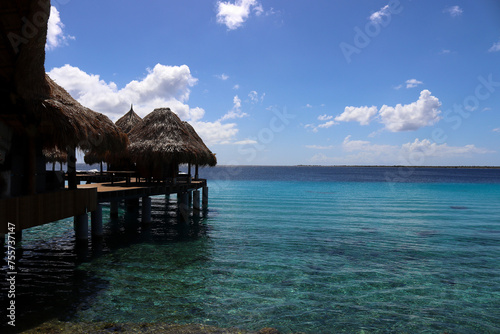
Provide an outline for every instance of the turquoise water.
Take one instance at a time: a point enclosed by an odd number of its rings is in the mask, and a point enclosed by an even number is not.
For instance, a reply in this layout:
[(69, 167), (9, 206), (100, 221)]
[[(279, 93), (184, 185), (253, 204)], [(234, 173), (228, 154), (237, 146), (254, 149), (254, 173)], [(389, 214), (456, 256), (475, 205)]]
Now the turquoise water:
[[(51, 281), (66, 276), (65, 282), (55, 291), (46, 292), (60, 318), (71, 321), (97, 321), (201, 323), (223, 327), (233, 326), (253, 330), (271, 326), (286, 332), (329, 333), (385, 333), (390, 332), (431, 333), (500, 333), (500, 182), (439, 182), (441, 178), (428, 182), (361, 182), (320, 180), (283, 181), (232, 179), (210, 180), (210, 212), (198, 227), (180, 228), (175, 218), (175, 195), (167, 206), (163, 196), (153, 198), (153, 223), (146, 229), (139, 224), (140, 212), (127, 212), (121, 207), (120, 219), (106, 223), (104, 246), (99, 250), (89, 248), (89, 260), (80, 264), (74, 257), (71, 220), (36, 228), (25, 233), (23, 262), (28, 269), (24, 275), (32, 280), (26, 286), (26, 294), (36, 295), (35, 300), (45, 300), (35, 292), (37, 286), (49, 286)], [(33, 265), (44, 260), (55, 263), (57, 270), (50, 269), (48, 264)], [(71, 301), (60, 306), (57, 298)]]

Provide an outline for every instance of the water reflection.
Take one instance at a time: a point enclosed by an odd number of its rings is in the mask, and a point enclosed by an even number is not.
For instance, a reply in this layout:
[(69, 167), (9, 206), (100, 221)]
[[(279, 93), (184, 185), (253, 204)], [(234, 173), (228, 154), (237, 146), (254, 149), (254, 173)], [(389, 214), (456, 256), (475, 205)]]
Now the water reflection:
[[(161, 246), (195, 241), (205, 236), (207, 231), (205, 219), (193, 214), (188, 224), (183, 224), (176, 216), (176, 199), (165, 202), (165, 197), (153, 197), (152, 202), (152, 222), (148, 224), (141, 224), (140, 207), (122, 204), (119, 209), (119, 218), (109, 219), (109, 207), (103, 206), (104, 237), (81, 243), (74, 241), (73, 218), (24, 231), (24, 240), (16, 249), (17, 274), (16, 281), (16, 325), (15, 330), (1, 321), (0, 333), (18, 332), (54, 318), (68, 320), (90, 308), (97, 297), (109, 288), (110, 281), (113, 277), (113, 271), (106, 258), (136, 245), (150, 245), (156, 252)], [(6, 319), (5, 311), (10, 301), (7, 297), (8, 285), (6, 279), (1, 279), (0, 284), (2, 291), (0, 298), (0, 317)], [(7, 273), (7, 264), (5, 256), (1, 263), (3, 273)], [(109, 270), (108, 274), (100, 275), (93, 271), (96, 267), (104, 271)], [(136, 282), (142, 284), (143, 277), (137, 276)]]

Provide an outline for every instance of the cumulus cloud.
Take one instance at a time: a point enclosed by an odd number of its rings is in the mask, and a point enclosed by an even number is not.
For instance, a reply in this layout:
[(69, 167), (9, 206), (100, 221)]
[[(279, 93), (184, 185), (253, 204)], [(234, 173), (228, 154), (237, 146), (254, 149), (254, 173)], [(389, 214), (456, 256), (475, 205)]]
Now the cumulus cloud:
[(226, 25), (229, 30), (234, 30), (242, 26), (243, 24), (248, 18), (252, 11), (258, 16), (262, 14), (263, 10), (262, 6), (255, 0), (237, 0), (234, 4), (228, 1), (228, 2), (219, 1), (217, 4), (217, 15), (216, 15), (218, 23)]
[(423, 84), (423, 82), (421, 81), (419, 81), (415, 79), (408, 79), (410, 80), (406, 80), (406, 88), (413, 88), (418, 86), (419, 85)]
[(321, 121), (327, 121), (333, 119), (333, 116), (328, 115), (324, 114), (319, 116), (318, 117), (317, 119)]
[(442, 118), (438, 115), (442, 112), (438, 109), (441, 105), (440, 101), (435, 97), (431, 95), (431, 92), (427, 90), (422, 90), (418, 101), (405, 105), (398, 104), (394, 107), (383, 105), (379, 112), (381, 122), (386, 125), (386, 129), (392, 132), (407, 131), (413, 131), (425, 126), (433, 125)]
[(367, 106), (357, 107), (349, 106), (345, 108), (344, 112), (335, 118), (336, 121), (343, 122), (354, 121), (358, 122), (362, 125), (368, 125), (373, 119), (377, 118), (380, 123), (384, 124), (386, 129), (392, 132), (409, 131), (413, 131), (425, 126), (433, 125), (441, 119), (439, 107), (442, 105), (436, 97), (432, 96), (430, 91), (426, 90), (422, 90), (419, 99), (415, 102), (406, 105), (398, 104), (395, 107), (384, 105), (378, 111), (376, 106), (369, 107)]
[(45, 48), (47, 50), (52, 50), (62, 45), (66, 45), (68, 40), (76, 38), (76, 37), (65, 34), (63, 30), (64, 26), (60, 18), (60, 14), (56, 7), (51, 6), (50, 10), (50, 14), (48, 22), (47, 38)]
[(335, 116), (335, 120), (341, 122), (347, 122), (354, 121), (358, 122), (362, 125), (368, 125), (373, 118), (377, 113), (377, 107), (373, 106), (369, 107), (368, 106), (360, 107), (347, 106), (342, 114), (336, 117)]
[[(450, 146), (446, 143), (442, 144), (438, 144), (426, 139), (421, 140), (417, 138), (413, 142), (409, 142), (401, 145), (393, 145), (375, 144), (369, 141), (359, 140), (352, 140), (350, 135), (344, 138), (341, 147), (343, 152), (347, 152), (347, 155), (339, 157), (329, 157), (324, 154), (317, 154), (311, 158), (312, 162), (320, 163), (341, 164), (395, 164), (410, 165), (417, 160), (419, 164), (444, 164), (452, 158), (474, 158), (474, 156), (483, 154), (494, 153), (493, 151), (483, 148), (479, 148), (474, 145), (456, 146)], [(309, 148), (316, 148), (315, 145), (310, 145)]]
[(219, 121), (223, 121), (228, 119), (232, 119), (241, 118), (247, 116), (248, 116), (248, 114), (241, 111), (241, 99), (240, 99), (237, 94), (233, 99), (233, 108), (224, 115)]
[(458, 17), (462, 15), (463, 13), (463, 9), (458, 6), (451, 6), (444, 9), (444, 12), (449, 14), (452, 17)]
[(491, 52), (496, 52), (500, 51), (500, 39), (498, 42), (494, 43), (488, 51)]
[(222, 141), (232, 140), (237, 131), (236, 124), (223, 124), (219, 121), (215, 122), (205, 122), (200, 120), (205, 116), (205, 109), (198, 107), (191, 107), (187, 104), (190, 94), (190, 87), (194, 86), (198, 80), (192, 76), (188, 65), (176, 66), (169, 66), (158, 64), (152, 69), (148, 69), (145, 77), (139, 80), (133, 80), (120, 90), (115, 83), (102, 80), (99, 75), (87, 73), (79, 68), (68, 65), (53, 69), (48, 72), (49, 76), (65, 89), (83, 105), (101, 113), (105, 114), (113, 120), (119, 119), (130, 107), (130, 103), (134, 105), (134, 109), (142, 118), (156, 108), (169, 107), (182, 119), (191, 122), (204, 140), (211, 143)]

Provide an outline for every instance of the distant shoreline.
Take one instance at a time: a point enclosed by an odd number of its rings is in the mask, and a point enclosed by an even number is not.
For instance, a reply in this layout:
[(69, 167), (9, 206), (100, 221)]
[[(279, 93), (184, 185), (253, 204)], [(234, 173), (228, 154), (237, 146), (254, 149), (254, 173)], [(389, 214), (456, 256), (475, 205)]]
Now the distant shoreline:
[(346, 167), (351, 168), (351, 167), (362, 168), (417, 168), (440, 169), (500, 169), (500, 166), (416, 166), (394, 165), (306, 165), (301, 164), (297, 165), (218, 165), (214, 167), (316, 167), (325, 168), (323, 167), (332, 168), (342, 168)]
[(327, 165), (296, 165), (296, 167), (352, 167), (375, 168), (419, 168), (440, 169), (500, 169), (500, 166), (417, 166), (395, 165)]

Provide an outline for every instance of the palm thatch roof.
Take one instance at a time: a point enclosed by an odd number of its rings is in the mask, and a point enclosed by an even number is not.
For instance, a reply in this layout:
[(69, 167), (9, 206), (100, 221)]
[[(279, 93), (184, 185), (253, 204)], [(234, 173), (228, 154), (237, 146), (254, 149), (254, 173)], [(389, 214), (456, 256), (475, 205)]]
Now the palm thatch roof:
[(142, 122), (142, 118), (134, 112), (133, 108), (132, 104), (131, 107), (129, 111), (114, 123), (124, 132), (128, 134), (138, 123)]
[(68, 145), (78, 146), (84, 150), (93, 150), (97, 153), (103, 154), (108, 150), (120, 150), (125, 148), (127, 143), (127, 137), (107, 116), (93, 111), (88, 108), (84, 107), (70, 96), (63, 88), (58, 85), (47, 76), (45, 76), (50, 88), (50, 96), (40, 101), (40, 105), (37, 108), (39, 112), (40, 122), (40, 132), (44, 139), (45, 147)]
[[(123, 149), (127, 143), (127, 136), (119, 129), (104, 115), (95, 112), (83, 106), (70, 96), (68, 92), (54, 82), (46, 75), (44, 66), (45, 56), (45, 45), (47, 33), (47, 23), (50, 11), (50, 1), (30, 0), (18, 0), (14, 1), (1, 1), (0, 12), (0, 119), (9, 125), (17, 134), (28, 135), (42, 141), (44, 148), (51, 149), (56, 147), (63, 148), (70, 146), (80, 147), (85, 150), (93, 148), (99, 151)], [(24, 33), (26, 21), (37, 23), (33, 34), (26, 38)]]
[(138, 124), (129, 134), (130, 145), (129, 150), (132, 159), (139, 164), (152, 164), (159, 166), (169, 164), (197, 163), (198, 162), (208, 164), (203, 158), (204, 154), (200, 144), (195, 139), (177, 115), (168, 108), (160, 108), (156, 109), (144, 118), (142, 123)]
[(203, 154), (203, 156), (195, 162), (196, 164), (204, 166), (205, 165), (212, 166), (212, 167), (216, 165), (217, 164), (217, 160), (215, 154), (211, 152), (211, 151), (205, 144), (201, 138), (197, 133), (193, 127), (192, 125), (185, 121), (183, 121), (183, 123), (189, 132), (192, 137), (197, 141), (202, 148)]

